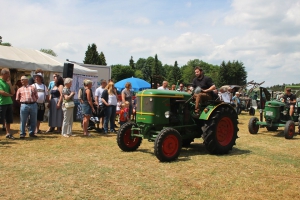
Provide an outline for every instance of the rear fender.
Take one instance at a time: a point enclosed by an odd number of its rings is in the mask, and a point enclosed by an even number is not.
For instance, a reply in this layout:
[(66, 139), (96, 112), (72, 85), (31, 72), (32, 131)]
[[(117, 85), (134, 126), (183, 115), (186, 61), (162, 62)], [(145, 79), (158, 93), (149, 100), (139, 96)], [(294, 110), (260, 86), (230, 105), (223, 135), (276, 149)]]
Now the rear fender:
[(199, 119), (206, 120), (207, 120), (211, 117), (209, 116), (217, 109), (221, 109), (219, 108), (225, 107), (223, 108), (229, 107), (229, 108), (234, 110), (234, 108), (230, 105), (226, 103), (220, 103), (222, 104), (214, 105), (210, 105), (204, 108), (204, 110), (202, 111), (200, 116)]

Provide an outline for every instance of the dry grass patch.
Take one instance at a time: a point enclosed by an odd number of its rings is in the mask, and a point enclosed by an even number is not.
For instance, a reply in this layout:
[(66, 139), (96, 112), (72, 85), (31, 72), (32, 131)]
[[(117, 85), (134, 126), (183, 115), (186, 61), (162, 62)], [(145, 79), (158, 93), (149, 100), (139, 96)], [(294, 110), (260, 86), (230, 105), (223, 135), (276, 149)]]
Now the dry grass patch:
[[(1, 186), (0, 199), (7, 199), (295, 199), (300, 197), (300, 163), (300, 135), (291, 140), (285, 140), (281, 130), (271, 132), (261, 129), (257, 135), (248, 134), (247, 126), (250, 116), (243, 112), (239, 119), (239, 139), (230, 154), (222, 156), (211, 155), (206, 151), (201, 139), (197, 139), (189, 148), (183, 148), (178, 161), (170, 163), (160, 163), (153, 154), (153, 143), (144, 140), (139, 149), (135, 152), (130, 153), (121, 151), (117, 146), (115, 134), (102, 135), (92, 131), (93, 137), (83, 137), (79, 122), (75, 123), (74, 132), (78, 137), (64, 138), (57, 134), (42, 134), (36, 139), (27, 138), (23, 140), (7, 140), (3, 131), (0, 137), (1, 171)], [(12, 127), (17, 139), (19, 126), (15, 123)], [(42, 130), (47, 130), (47, 123), (42, 123)]]

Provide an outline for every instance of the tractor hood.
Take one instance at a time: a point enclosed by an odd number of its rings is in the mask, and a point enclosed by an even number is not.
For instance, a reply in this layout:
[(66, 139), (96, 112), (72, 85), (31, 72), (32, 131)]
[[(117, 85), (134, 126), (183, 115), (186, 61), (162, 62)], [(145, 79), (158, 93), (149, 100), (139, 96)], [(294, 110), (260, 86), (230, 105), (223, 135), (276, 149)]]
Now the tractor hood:
[(191, 94), (190, 94), (186, 92), (181, 92), (170, 90), (165, 90), (151, 89), (148, 89), (141, 91), (136, 94), (137, 97), (149, 97), (166, 98), (177, 98), (187, 100), (191, 97)]
[(270, 101), (267, 101), (265, 105), (267, 107), (277, 107), (284, 106), (286, 105), (282, 102), (274, 100)]

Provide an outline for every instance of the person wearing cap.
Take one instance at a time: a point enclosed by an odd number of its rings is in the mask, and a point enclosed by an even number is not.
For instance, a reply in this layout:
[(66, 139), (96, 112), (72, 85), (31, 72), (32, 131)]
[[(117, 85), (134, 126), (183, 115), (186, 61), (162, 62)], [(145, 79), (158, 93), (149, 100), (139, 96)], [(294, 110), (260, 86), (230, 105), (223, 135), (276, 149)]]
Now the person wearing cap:
[(199, 103), (202, 104), (207, 101), (212, 99), (214, 94), (213, 95), (213, 91), (216, 89), (215, 85), (210, 77), (204, 76), (204, 73), (202, 69), (198, 66), (196, 66), (194, 70), (195, 72), (196, 77), (193, 79), (192, 86), (195, 90), (198, 86), (199, 87), (201, 88), (201, 92), (198, 94), (194, 94), (194, 98), (196, 98), (195, 107), (195, 116), (198, 117), (199, 115)]
[(13, 135), (10, 132), (10, 126), (13, 122), (13, 109), (12, 105), (13, 105), (12, 97), (15, 93), (15, 91), (11, 83), (10, 76), (10, 71), (8, 68), (4, 68), (1, 70), (0, 87), (0, 120), (1, 124), (5, 123), (6, 131), (6, 138), (10, 139), (14, 139)]
[(18, 101), (21, 103), (20, 112), (20, 139), (21, 139), (25, 138), (26, 134), (25, 128), (26, 122), (29, 116), (30, 116), (31, 121), (30, 119), (29, 136), (32, 137), (37, 137), (35, 134), (36, 125), (37, 121), (37, 106), (36, 102), (38, 98), (38, 93), (36, 88), (31, 85), (28, 84), (28, 78), (25, 76), (21, 76), (22, 87), (17, 90), (16, 99)]
[(36, 82), (32, 85), (37, 89), (38, 94), (37, 105), (38, 109), (37, 116), (37, 121), (35, 133), (41, 133), (40, 126), (41, 120), (42, 122), (44, 117), (45, 111), (45, 103), (48, 102), (48, 92), (47, 88), (42, 82), (43, 78), (43, 74), (41, 72), (37, 72), (39, 73), (34, 74), (33, 77), (35, 81)]
[(232, 98), (232, 102), (235, 106), (235, 108), (238, 115), (240, 111), (240, 100), (239, 96), (240, 98), (240, 93), (238, 92), (236, 92), (234, 97)]
[(291, 118), (293, 117), (294, 109), (296, 102), (296, 95), (291, 92), (291, 88), (286, 88), (286, 92), (283, 97), (282, 100), (282, 102), (286, 103), (286, 106), (290, 108), (289, 115), (290, 113)]

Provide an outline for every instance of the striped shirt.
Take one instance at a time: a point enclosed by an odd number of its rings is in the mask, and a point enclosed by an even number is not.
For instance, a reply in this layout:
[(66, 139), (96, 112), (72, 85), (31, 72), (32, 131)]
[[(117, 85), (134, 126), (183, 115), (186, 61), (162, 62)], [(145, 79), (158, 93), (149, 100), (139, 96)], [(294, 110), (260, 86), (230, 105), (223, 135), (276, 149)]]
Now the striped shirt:
[(38, 98), (38, 94), (36, 88), (35, 88), (30, 85), (26, 85), (28, 86), (23, 86), (17, 90), (16, 99), (17, 100), (18, 100), (22, 103), (32, 103), (36, 102)]

